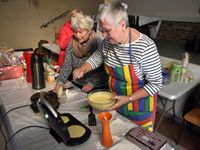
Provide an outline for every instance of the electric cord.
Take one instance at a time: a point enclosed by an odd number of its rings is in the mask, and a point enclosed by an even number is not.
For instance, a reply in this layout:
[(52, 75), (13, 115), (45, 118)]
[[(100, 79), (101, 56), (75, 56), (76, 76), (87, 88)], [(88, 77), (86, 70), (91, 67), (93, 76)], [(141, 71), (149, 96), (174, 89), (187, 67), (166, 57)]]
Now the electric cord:
[(0, 127), (0, 131), (2, 134), (6, 145), (7, 141), (6, 137), (2, 129)]
[(25, 105), (13, 108), (8, 111), (1, 117), (0, 122), (0, 132), (2, 133), (4, 140), (5, 144), (7, 144), (7, 140), (5, 134), (2, 129), (2, 127), (4, 119), (7, 115), (9, 113), (14, 110), (25, 107), (30, 106), (30, 103), (29, 105)]
[(21, 108), (30, 106), (30, 104), (26, 104), (26, 105), (19, 106), (11, 109), (4, 114), (1, 118), (0, 123), (0, 128), (2, 128), (3, 122), (8, 113), (12, 112), (13, 110), (20, 109)]
[(50, 130), (48, 129), (50, 128), (36, 125), (31, 125), (33, 126), (27, 126), (22, 128), (18, 130), (13, 134), (10, 136), (7, 142), (4, 147), (4, 150), (8, 150), (8, 145), (9, 143), (15, 135), (16, 135), (20, 132), (26, 129), (31, 128), (38, 128)]

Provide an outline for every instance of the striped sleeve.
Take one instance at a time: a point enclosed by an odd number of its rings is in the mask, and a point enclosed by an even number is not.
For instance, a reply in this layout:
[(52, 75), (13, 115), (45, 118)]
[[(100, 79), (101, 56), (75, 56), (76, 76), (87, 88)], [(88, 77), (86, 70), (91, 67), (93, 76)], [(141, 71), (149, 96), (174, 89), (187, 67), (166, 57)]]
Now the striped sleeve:
[(162, 75), (160, 59), (157, 49), (157, 48), (153, 40), (143, 34), (142, 33), (140, 37), (137, 41), (138, 42), (133, 42), (131, 43), (132, 53), (132, 57), (130, 57), (129, 46), (129, 44), (121, 45), (113, 45), (111, 44), (107, 41), (102, 42), (101, 46), (87, 61), (92, 67), (93, 68), (97, 68), (104, 60), (104, 63), (110, 66), (114, 67), (118, 66), (129, 65), (131, 64), (130, 60), (132, 59), (132, 64), (133, 62), (135, 72), (137, 76), (140, 80), (144, 80), (143, 79), (147, 81), (143, 88), (146, 90), (149, 95), (153, 95), (155, 94), (161, 89), (162, 85)]
[(94, 52), (90, 58), (87, 59), (89, 60), (85, 61), (90, 64), (93, 69), (97, 68), (102, 64), (104, 60), (103, 61), (104, 57), (102, 49), (103, 51), (103, 43), (105, 43), (101, 40), (98, 40), (98, 47), (97, 51)]
[(153, 41), (149, 41), (149, 43), (145, 49), (144, 50), (141, 58), (141, 62), (143, 73), (145, 76), (145, 80), (147, 80), (147, 84), (143, 87), (151, 96), (155, 94), (161, 89), (162, 85), (162, 73), (160, 59), (157, 49), (157, 48), (154, 42)]

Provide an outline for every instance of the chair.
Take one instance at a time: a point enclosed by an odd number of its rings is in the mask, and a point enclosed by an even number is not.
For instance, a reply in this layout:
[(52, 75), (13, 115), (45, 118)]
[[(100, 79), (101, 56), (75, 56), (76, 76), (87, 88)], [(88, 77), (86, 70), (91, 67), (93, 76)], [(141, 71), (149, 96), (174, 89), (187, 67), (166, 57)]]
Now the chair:
[[(182, 117), (183, 117), (183, 123), (185, 126), (186, 127), (192, 128), (194, 126), (200, 127), (200, 84), (198, 84), (192, 91), (188, 98), (187, 98), (186, 102), (184, 106)], [(184, 130), (184, 128), (181, 128), (180, 132), (179, 130), (179, 134), (176, 142), (178, 144), (179, 141), (181, 137), (182, 130)]]

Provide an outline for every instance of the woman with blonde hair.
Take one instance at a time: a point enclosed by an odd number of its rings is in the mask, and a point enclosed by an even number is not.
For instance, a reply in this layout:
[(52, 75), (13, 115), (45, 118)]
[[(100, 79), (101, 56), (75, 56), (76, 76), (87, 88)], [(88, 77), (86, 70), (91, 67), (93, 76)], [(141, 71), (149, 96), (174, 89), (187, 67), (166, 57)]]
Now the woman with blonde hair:
[(60, 51), (59, 55), (58, 64), (59, 66), (63, 66), (61, 65), (63, 64), (65, 55), (66, 49), (73, 35), (73, 31), (71, 27), (71, 19), (77, 15), (83, 15), (82, 11), (79, 9), (72, 9), (74, 10), (70, 11), (70, 20), (67, 20), (66, 22), (61, 28), (59, 32), (59, 43)]
[[(98, 49), (98, 46), (101, 41), (100, 39), (96, 37), (96, 33), (93, 30), (93, 26), (94, 22), (93, 21), (89, 16), (81, 15), (76, 15), (78, 16), (72, 18), (71, 23), (71, 27), (73, 30), (74, 34), (67, 48), (67, 52), (66, 53), (64, 62), (62, 68), (61, 66), (61, 71), (59, 76), (58, 77), (57, 83), (55, 88), (54, 91), (58, 90), (59, 86), (63, 86), (66, 82), (69, 79), (70, 75), (75, 68), (79, 68), (82, 64), (84, 64), (87, 59)], [(106, 73), (102, 69), (101, 67), (96, 69), (83, 79), (85, 83), (82, 88), (83, 91), (88, 92), (103, 82), (106, 83), (105, 79)]]

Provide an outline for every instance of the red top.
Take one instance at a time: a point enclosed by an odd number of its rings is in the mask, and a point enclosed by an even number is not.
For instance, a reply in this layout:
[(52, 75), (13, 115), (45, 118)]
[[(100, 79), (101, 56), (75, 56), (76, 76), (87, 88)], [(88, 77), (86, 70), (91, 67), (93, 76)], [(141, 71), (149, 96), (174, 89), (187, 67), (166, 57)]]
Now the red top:
[(62, 51), (66, 51), (66, 49), (73, 35), (73, 30), (71, 28), (71, 20), (69, 20), (61, 27), (59, 35), (59, 44), (60, 48)]
[(73, 30), (71, 28), (71, 20), (68, 20), (61, 28), (59, 34), (59, 40), (60, 52), (58, 61), (58, 65), (61, 66), (62, 66), (63, 62), (64, 62), (65, 52), (68, 45), (73, 35)]

